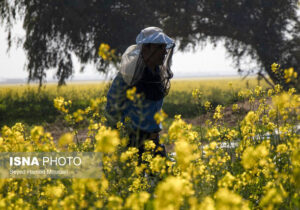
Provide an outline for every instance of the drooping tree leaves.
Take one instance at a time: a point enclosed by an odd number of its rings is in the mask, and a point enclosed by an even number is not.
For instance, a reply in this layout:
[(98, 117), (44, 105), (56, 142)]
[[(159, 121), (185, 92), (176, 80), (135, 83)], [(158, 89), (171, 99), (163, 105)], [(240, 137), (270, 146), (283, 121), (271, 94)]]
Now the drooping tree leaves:
[[(14, 1), (0, 0), (0, 8), (1, 22), (9, 26), (13, 24), (15, 19), (20, 16), (24, 18), (24, 28), (26, 32), (26, 38), (23, 46), (27, 54), (28, 62), (29, 80), (37, 79), (42, 83), (48, 69), (56, 67), (59, 84), (64, 84), (65, 79), (69, 78), (73, 73), (72, 54), (74, 53), (83, 65), (90, 62), (95, 64), (98, 71), (103, 72), (107, 71), (108, 62), (101, 59), (97, 53), (100, 43), (108, 43), (119, 54), (123, 52), (129, 44), (135, 43), (135, 37), (142, 28), (153, 25), (161, 27), (171, 36), (180, 41), (180, 49), (185, 49), (189, 46), (211, 42), (215, 44), (220, 40), (224, 40), (225, 47), (236, 63), (236, 67), (240, 68), (240, 60), (245, 56), (249, 56), (259, 64), (256, 70), (259, 74), (266, 73), (274, 83), (282, 83), (287, 87), (296, 86), (300, 89), (299, 84), (291, 83), (286, 85), (283, 80), (271, 71), (270, 65), (274, 62), (279, 62), (283, 68), (292, 67), (300, 74), (299, 69), (300, 63), (299, 54), (300, 26), (297, 14), (297, 0), (276, 0), (272, 1), (258, 0), (239, 0), (235, 1), (227, 0), (174, 0), (170, 1), (160, 0), (147, 1), (143, 0), (127, 0), (123, 1), (113, 0), (18, 0)], [(10, 44), (10, 34), (8, 30), (8, 39)]]
[[(11, 21), (15, 16), (12, 10), (16, 11), (24, 20), (23, 26), (26, 31), (26, 38), (23, 46), (27, 55), (28, 62), (27, 67), (29, 74), (29, 80), (39, 80), (41, 85), (46, 75), (46, 70), (53, 68), (57, 68), (57, 76), (59, 80), (59, 84), (64, 84), (65, 80), (71, 76), (74, 70), (71, 53), (74, 53), (82, 64), (90, 62), (96, 64), (97, 70), (101, 72), (105, 72), (109, 63), (101, 59), (98, 55), (98, 48), (101, 43), (107, 43), (119, 53), (125, 50), (128, 44), (134, 44), (136, 36), (141, 29), (147, 26), (154, 25), (159, 25), (158, 20), (150, 10), (146, 8), (141, 9), (146, 1), (115, 1), (99, 0), (95, 1), (91, 0), (22, 0), (16, 1), (9, 5), (7, 1), (0, 2), (1, 16), (3, 21), (9, 26)], [(9, 42), (12, 40), (8, 37)]]
[[(269, 75), (273, 82), (282, 84), (289, 88), (290, 85), (284, 83), (283, 79), (272, 72), (270, 67), (272, 63), (277, 62), (281, 63), (283, 68), (294, 67), (298, 74), (300, 73), (300, 61), (299, 56), (300, 50), (299, 46), (300, 30), (299, 31), (300, 23), (297, 14), (297, 10), (300, 10), (297, 0), (277, 0), (273, 1), (253, 0), (240, 0), (236, 1), (224, 0), (200, 0), (196, 1), (192, 0), (186, 1), (174, 0), (172, 4), (173, 8), (171, 14), (163, 23), (168, 32), (181, 40), (181, 48), (183, 49), (189, 44), (195, 44), (208, 41), (216, 44), (220, 40), (224, 40), (224, 46), (235, 61), (237, 68), (240, 68), (240, 61), (243, 56), (248, 56), (257, 61), (259, 65), (256, 70), (258, 73), (265, 72)], [(296, 86), (300, 89), (299, 84), (290, 84)], [(183, 19), (187, 24), (183, 23), (179, 24)], [(177, 27), (173, 26), (177, 23)]]

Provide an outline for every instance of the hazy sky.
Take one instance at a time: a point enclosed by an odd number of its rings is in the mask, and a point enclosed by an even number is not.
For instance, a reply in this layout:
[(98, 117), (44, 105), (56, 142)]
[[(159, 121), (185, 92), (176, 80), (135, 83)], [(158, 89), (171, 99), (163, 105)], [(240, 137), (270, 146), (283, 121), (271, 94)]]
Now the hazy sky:
[[(180, 52), (175, 52), (173, 56), (173, 64), (172, 68), (175, 77), (188, 77), (198, 75), (198, 76), (209, 75), (237, 75), (236, 71), (233, 67), (231, 58), (226, 58), (226, 53), (225, 49), (222, 45), (218, 45), (214, 50), (210, 44), (202, 50), (200, 48), (195, 52), (197, 53), (189, 52), (184, 53)], [(0, 30), (0, 61), (1, 71), (0, 80), (4, 78), (11, 78), (9, 79), (18, 78), (27, 78), (27, 73), (24, 69), (24, 65), (26, 61), (24, 50), (20, 48), (16, 49), (16, 45), (13, 45), (10, 51), (9, 56), (6, 52), (7, 48), (6, 37), (6, 33), (5, 35), (3, 26)], [(79, 73), (79, 63), (75, 64), (75, 73), (73, 79), (98, 79), (103, 78), (95, 69), (93, 65), (88, 65), (84, 73)], [(22, 36), (24, 33), (23, 29), (18, 25), (15, 30), (15, 33)], [(47, 71), (47, 80), (52, 80), (55, 73), (55, 71)]]

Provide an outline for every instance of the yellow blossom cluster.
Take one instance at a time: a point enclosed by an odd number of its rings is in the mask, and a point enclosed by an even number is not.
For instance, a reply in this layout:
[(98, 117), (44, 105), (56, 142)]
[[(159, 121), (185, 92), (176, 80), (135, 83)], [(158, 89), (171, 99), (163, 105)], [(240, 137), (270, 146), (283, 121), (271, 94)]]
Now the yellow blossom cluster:
[(136, 91), (137, 90), (135, 86), (131, 88), (126, 91), (126, 95), (129, 100), (136, 102), (138, 102), (138, 98), (139, 100), (141, 96), (141, 94), (137, 94)]
[[(168, 153), (168, 157), (155, 156), (156, 145), (153, 140), (147, 139), (144, 143), (144, 151), (140, 160), (138, 147), (127, 147), (129, 137), (122, 133), (124, 126), (120, 121), (116, 130), (106, 125), (103, 105), (106, 101), (105, 97), (92, 100), (90, 105), (85, 109), (77, 109), (72, 112), (71, 102), (61, 97), (54, 99), (54, 105), (65, 117), (75, 131), (81, 123), (89, 123), (87, 136), (84, 141), (75, 143), (77, 133), (71, 131), (60, 136), (57, 141), (41, 126), (28, 127), (21, 123), (1, 127), (0, 152), (33, 152), (52, 151), (101, 152), (102, 158), (103, 170), (99, 171), (102, 175), (101, 179), (0, 179), (0, 205), (1, 209), (9, 208), (16, 209), (160, 209), (300, 209), (300, 142), (299, 129), (300, 103), (299, 94), (293, 89), (285, 91), (278, 85), (267, 91), (258, 86), (253, 90), (240, 90), (240, 96), (244, 98), (252, 97), (260, 104), (249, 111), (236, 122), (235, 126), (227, 126), (218, 122), (223, 119), (224, 106), (217, 106), (211, 120), (207, 118), (206, 125), (201, 125), (200, 131), (177, 115), (171, 122), (163, 138), (165, 143), (171, 144), (174, 148), (174, 153)], [(166, 117), (163, 113), (159, 113), (155, 116), (157, 121), (162, 122)], [(134, 100), (136, 90), (130, 89), (127, 96)], [(237, 104), (232, 106), (233, 111), (240, 108)], [(273, 65), (274, 72), (279, 66)], [(241, 115), (240, 111), (233, 114)]]
[(198, 89), (194, 89), (192, 92), (192, 97), (195, 99), (200, 99), (202, 97), (203, 93)]
[(68, 106), (72, 104), (73, 103), (69, 100), (70, 101), (65, 101), (63, 97), (58, 97), (54, 99), (54, 107), (60, 111), (64, 113), (68, 113), (69, 109), (68, 111)]
[(154, 118), (157, 124), (161, 123), (162, 122), (167, 118), (167, 114), (162, 110), (158, 111), (160, 112), (155, 113)]
[(115, 55), (115, 51), (114, 49), (110, 49), (110, 46), (108, 44), (102, 43), (101, 44), (99, 47), (98, 53), (101, 58), (106, 61), (107, 60), (112, 61), (110, 60), (114, 59)]
[(297, 79), (298, 74), (296, 73), (298, 72), (294, 72), (294, 68), (288, 68), (290, 69), (285, 69), (284, 72), (284, 77), (286, 81), (286, 83), (288, 83), (292, 81), (293, 80)]
[(222, 105), (218, 105), (215, 110), (215, 112), (213, 116), (213, 120), (214, 119), (217, 121), (223, 118), (223, 113), (224, 107)]
[(279, 79), (283, 79), (285, 83), (289, 83), (294, 82), (296, 83), (298, 79), (298, 73), (296, 71), (295, 72), (293, 67), (291, 67), (287, 69), (280, 69), (280, 65), (276, 63), (273, 63), (271, 66), (271, 68), (273, 72)]

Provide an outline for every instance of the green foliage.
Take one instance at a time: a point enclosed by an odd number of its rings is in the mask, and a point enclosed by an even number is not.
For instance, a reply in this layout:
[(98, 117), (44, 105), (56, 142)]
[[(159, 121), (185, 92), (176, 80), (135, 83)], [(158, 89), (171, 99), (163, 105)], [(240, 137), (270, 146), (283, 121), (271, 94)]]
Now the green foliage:
[[(239, 71), (258, 72), (259, 76), (266, 73), (275, 84), (281, 81), (270, 69), (270, 65), (275, 61), (280, 63), (283, 68), (292, 67), (300, 74), (300, 52), (299, 48), (300, 42), (300, 22), (297, 13), (299, 8), (297, 0), (276, 0), (272, 1), (256, 0), (239, 0), (235, 1), (227, 0), (194, 0), (184, 1), (180, 0), (166, 1), (155, 0), (151, 1), (141, 0), (110, 1), (100, 0), (91, 1), (67, 0), (43, 0), (29, 1), (21, 0), (9, 2), (1, 0), (0, 5), (1, 24), (7, 27), (8, 46), (10, 46), (13, 39), (10, 29), (19, 18), (23, 20), (23, 26), (26, 31), (26, 36), (23, 46), (26, 52), (28, 60), (27, 68), (29, 80), (38, 80), (41, 85), (46, 75), (46, 70), (56, 67), (60, 85), (74, 73), (72, 54), (73, 52), (83, 65), (90, 62), (95, 64), (98, 71), (107, 73), (110, 62), (98, 56), (98, 49), (101, 43), (108, 43), (112, 49), (116, 49), (116, 55), (120, 55), (130, 44), (134, 44), (136, 35), (145, 27), (154, 25), (163, 28), (170, 36), (175, 38), (179, 41), (181, 51), (198, 44), (204, 45), (209, 42), (216, 45), (219, 41), (223, 41), (228, 53), (234, 60)], [(258, 63), (258, 66), (252, 69), (241, 69), (241, 58), (249, 57)], [(284, 84), (286, 89), (293, 84)]]
[(73, 90), (56, 94), (56, 93), (49, 90), (38, 90), (33, 88), (32, 89), (28, 89), (20, 93), (16, 91), (12, 90), (5, 91), (1, 91), (0, 98), (0, 126), (7, 125), (11, 126), (17, 122), (22, 122), (30, 125), (35, 124), (40, 124), (44, 122), (51, 123), (58, 119), (59, 113), (53, 105), (53, 99), (58, 96), (66, 96), (73, 101), (72, 111), (76, 111), (77, 109), (81, 109), (88, 106), (90, 99), (95, 98), (102, 95), (101, 91), (95, 92), (90, 91), (89, 95), (80, 94), (80, 92)]

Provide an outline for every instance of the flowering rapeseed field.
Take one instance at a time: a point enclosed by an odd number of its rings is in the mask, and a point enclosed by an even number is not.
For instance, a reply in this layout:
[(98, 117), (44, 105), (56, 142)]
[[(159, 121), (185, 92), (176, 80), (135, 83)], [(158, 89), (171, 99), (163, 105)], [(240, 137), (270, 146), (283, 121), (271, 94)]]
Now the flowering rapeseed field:
[[(56, 143), (50, 133), (45, 132), (43, 127), (35, 126), (29, 132), (23, 123), (17, 123), (11, 127), (5, 126), (1, 128), (0, 147), (0, 152), (66, 151), (99, 152), (103, 153), (103, 171), (99, 171), (102, 175), (102, 179), (0, 179), (0, 207), (8, 209), (39, 209), (43, 208), (60, 209), (296, 209), (300, 208), (300, 139), (296, 129), (300, 119), (300, 98), (293, 88), (284, 92), (279, 84), (274, 87), (267, 90), (261, 87), (244, 89), (239, 91), (237, 97), (252, 102), (256, 100), (260, 101), (259, 108), (250, 110), (237, 124), (235, 128), (227, 128), (223, 121), (224, 106), (220, 105), (215, 107), (211, 106), (210, 100), (204, 103), (205, 108), (212, 113), (211, 118), (206, 121), (206, 135), (200, 137), (199, 133), (191, 129), (192, 125), (185, 122), (179, 114), (175, 116), (166, 134), (161, 135), (161, 141), (165, 143), (171, 143), (175, 145), (175, 154), (171, 154), (166, 158), (158, 156), (154, 157), (153, 152), (155, 145), (150, 139), (146, 141), (142, 164), (138, 165), (138, 150), (134, 147), (126, 149), (128, 138), (125, 131), (127, 125), (119, 122), (116, 130), (107, 126), (104, 108), (106, 98), (102, 97), (91, 100), (87, 107), (72, 111), (73, 102), (70, 98), (61, 96), (54, 99), (52, 104), (64, 117), (69, 126), (74, 128), (73, 132), (64, 134)], [(76, 126), (84, 121), (88, 121), (88, 136), (84, 142), (75, 141)], [(137, 102), (139, 98), (133, 89), (127, 92), (127, 98)], [(203, 96), (200, 90), (195, 89), (190, 94), (196, 101)], [(155, 114), (157, 122), (164, 122), (166, 117), (165, 112)], [(239, 114), (239, 108), (238, 104), (232, 104), (233, 114)], [(272, 100), (271, 104), (266, 103), (268, 97)]]
[[(62, 97), (72, 101), (71, 111), (75, 111), (78, 109), (83, 109), (88, 106), (90, 100), (106, 95), (110, 82), (94, 82), (84, 83), (75, 82), (58, 88), (56, 84), (48, 84), (44, 86), (39, 90), (37, 85), (0, 85), (0, 127), (7, 125), (11, 126), (18, 122), (22, 122), (29, 125), (36, 124), (42, 124), (43, 122), (54, 123), (59, 116), (59, 112), (54, 108), (53, 103), (54, 98), (58, 97)], [(172, 79), (171, 84), (172, 87), (169, 94), (164, 101), (164, 110), (171, 119), (177, 114), (181, 114), (183, 118), (191, 118), (196, 116), (205, 112), (203, 103), (207, 100), (211, 102), (213, 106), (231, 104), (237, 100), (237, 92), (243, 88), (254, 88), (257, 84), (256, 78), (249, 78), (243, 81), (237, 78), (216, 79), (216, 78), (197, 79), (199, 80), (184, 79)], [(192, 91), (196, 89), (201, 90), (202, 97), (196, 100), (193, 99)], [(261, 82), (261, 87), (267, 87), (265, 83)]]
[[(29, 130), (25, 124), (17, 123), (12, 126), (3, 126), (1, 130), (0, 145), (0, 152), (98, 152), (102, 153), (103, 168), (99, 173), (103, 176), (99, 179), (12, 179), (0, 179), (0, 209), (7, 209), (160, 209), (296, 209), (300, 209), (300, 140), (299, 136), (300, 104), (300, 97), (293, 88), (283, 92), (282, 86), (278, 84), (273, 88), (267, 89), (260, 86), (239, 90), (237, 94), (232, 92), (237, 101), (243, 100), (252, 103), (259, 100), (259, 106), (255, 110), (253, 105), (246, 115), (236, 122), (236, 126), (228, 128), (224, 122), (224, 106), (206, 98), (202, 88), (195, 87), (191, 88), (189, 83), (190, 98), (196, 100), (196, 105), (204, 107), (211, 115), (211, 119), (206, 120), (205, 135), (201, 135), (192, 129), (192, 125), (185, 122), (180, 115), (175, 115), (167, 132), (161, 136), (161, 142), (174, 144), (174, 152), (167, 157), (153, 156), (155, 145), (150, 139), (145, 142), (145, 151), (142, 156), (142, 161), (139, 165), (138, 150), (134, 147), (126, 148), (128, 140), (126, 133), (127, 122), (131, 119), (125, 119), (125, 124), (118, 122), (115, 130), (108, 126), (104, 108), (106, 101), (105, 96), (92, 99), (85, 107), (74, 109), (74, 103), (70, 95), (55, 97), (52, 104), (63, 117), (69, 127), (73, 128), (73, 132), (65, 133), (57, 141), (41, 126), (35, 126)], [(84, 122), (88, 122), (88, 137), (82, 142), (76, 138), (78, 126)], [(298, 77), (291, 68), (281, 73), (286, 82), (294, 82)], [(135, 93), (135, 89), (130, 89), (127, 93), (127, 97), (138, 104), (140, 96)], [(155, 115), (155, 121), (164, 123), (166, 116), (165, 112), (160, 112)], [(239, 115), (240, 108), (238, 104), (232, 104), (233, 115)], [(101, 53), (109, 52), (113, 53), (107, 45), (102, 45)], [(232, 82), (228, 84), (230, 92), (237, 86)], [(273, 64), (271, 69), (276, 72), (280, 66)], [(85, 97), (89, 94), (80, 92), (80, 97)], [(267, 99), (271, 99), (271, 104), (267, 103)], [(108, 55), (105, 60), (111, 60)]]

